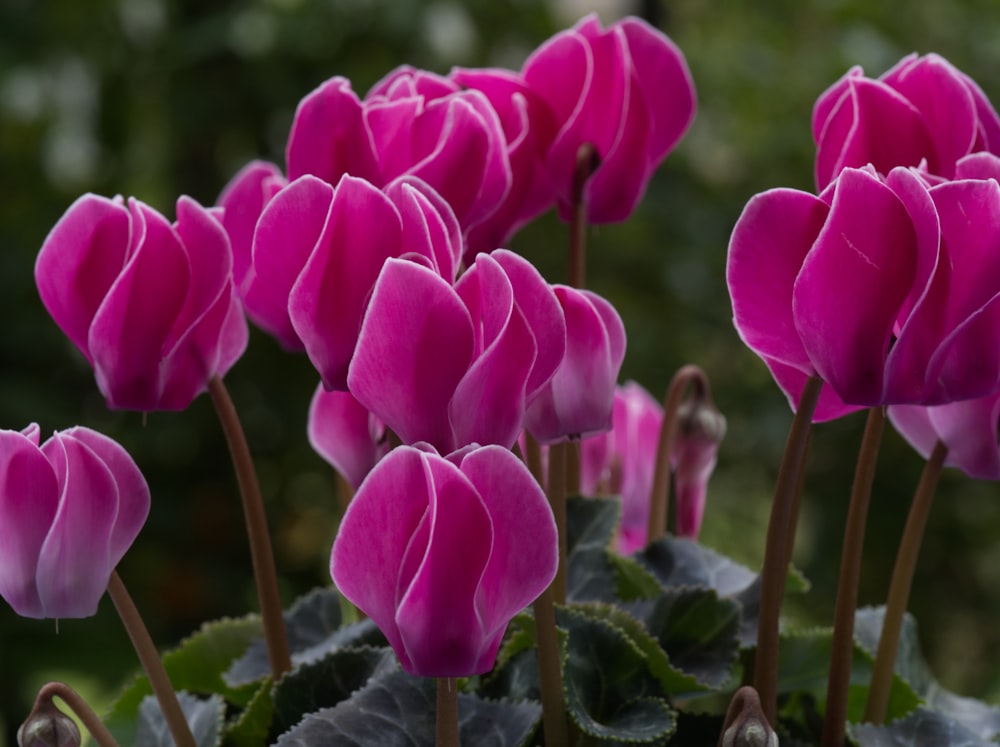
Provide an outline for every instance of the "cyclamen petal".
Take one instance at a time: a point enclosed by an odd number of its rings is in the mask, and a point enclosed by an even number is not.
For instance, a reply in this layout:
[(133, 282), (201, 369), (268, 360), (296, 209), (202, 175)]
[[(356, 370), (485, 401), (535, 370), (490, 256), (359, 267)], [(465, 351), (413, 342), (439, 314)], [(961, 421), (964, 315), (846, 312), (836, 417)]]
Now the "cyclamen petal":
[(42, 301), (55, 320), (93, 365), (99, 388), (111, 408), (140, 410), (183, 409), (206, 388), (211, 376), (224, 375), (246, 346), (246, 328), (233, 289), (231, 246), (223, 229), (212, 214), (187, 197), (177, 201), (178, 221), (172, 226), (163, 216), (137, 200), (108, 199), (88, 195), (75, 202), (49, 234), (36, 260), (35, 275)]
[(0, 593), (19, 614), (28, 617), (73, 618), (94, 615), (113, 570), (135, 538), (149, 513), (150, 492), (139, 470), (121, 446), (99, 433), (80, 427), (58, 433), (39, 447), (37, 426), (31, 426), (22, 433), (0, 430), (0, 532), (4, 533), (0, 546)]
[(308, 437), (313, 448), (341, 474), (355, 490), (364, 478), (388, 450), (388, 441), (384, 425), (348, 391), (328, 391), (319, 384), (310, 403), (308, 422)]
[(682, 53), (667, 37), (638, 18), (628, 18), (603, 30), (595, 14), (588, 15), (570, 30), (559, 33), (536, 50), (525, 63), (522, 74), (529, 87), (548, 103), (561, 127), (555, 137), (546, 158), (551, 178), (558, 189), (560, 213), (566, 219), (572, 210), (573, 175), (579, 147), (587, 142), (595, 146), (600, 164), (584, 188), (584, 201), (589, 222), (608, 222), (626, 219), (642, 196), (652, 172), (689, 126), (695, 111), (694, 87)]
[(555, 523), (545, 497), (522, 463), (501, 447), (468, 448), (452, 462), (432, 450), (403, 446), (394, 450), (376, 466), (362, 484), (344, 516), (331, 555), (331, 575), (340, 592), (370, 616), (387, 637), (405, 670), (419, 676), (469, 676), (491, 670), (502, 635), (510, 618), (542, 592), (554, 576), (558, 559)]

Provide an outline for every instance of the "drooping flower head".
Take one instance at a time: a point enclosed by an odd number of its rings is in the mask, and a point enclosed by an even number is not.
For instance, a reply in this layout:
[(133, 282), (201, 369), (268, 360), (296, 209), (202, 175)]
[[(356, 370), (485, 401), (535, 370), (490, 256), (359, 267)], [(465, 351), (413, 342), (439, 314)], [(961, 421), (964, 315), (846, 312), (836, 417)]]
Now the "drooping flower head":
[(871, 169), (847, 169), (819, 196), (783, 188), (759, 194), (749, 202), (735, 228), (730, 242), (727, 276), (737, 329), (747, 345), (763, 358), (794, 406), (809, 375), (826, 381), (814, 419), (833, 419), (858, 408), (886, 404), (936, 404), (990, 394), (1000, 382), (1000, 350), (993, 342), (1000, 337), (1000, 187), (995, 180), (961, 179), (931, 186), (911, 170), (896, 168), (884, 180)]
[(1000, 118), (986, 96), (975, 82), (940, 56), (933, 54), (920, 57), (912, 53), (877, 79), (867, 78), (861, 67), (855, 66), (820, 96), (814, 107), (812, 121), (813, 136), (817, 146), (815, 173), (817, 188), (821, 190), (834, 181), (844, 167), (861, 167), (872, 164), (879, 173), (888, 174), (895, 166), (924, 167), (932, 174), (947, 179), (954, 177), (956, 164), (963, 156), (980, 151), (1000, 152)]
[(48, 235), (36, 260), (35, 277), (41, 299), (54, 320), (93, 366), (99, 388), (111, 408), (147, 411), (185, 409), (207, 386), (210, 377), (224, 375), (245, 350), (248, 329), (233, 284), (231, 248), (228, 237), (216, 217), (189, 198), (181, 197), (177, 203), (177, 221), (171, 225), (162, 215), (138, 200), (109, 199), (90, 194), (82, 196), (71, 206)]
[(466, 232), (495, 211), (510, 188), (511, 178), (506, 141), (499, 118), (484, 95), (476, 90), (464, 90), (453, 80), (402, 65), (377, 83), (362, 100), (354, 93), (347, 78), (333, 77), (304, 98), (298, 106), (286, 150), (288, 176), (291, 181), (308, 174), (334, 185), (346, 174), (365, 179), (379, 188), (406, 174), (424, 180), (448, 202)]
[(379, 462), (360, 486), (343, 519), (331, 554), (331, 575), (338, 589), (381, 628), (405, 670), (419, 676), (456, 677), (486, 673), (493, 667), (500, 642), (510, 619), (539, 595), (553, 579), (558, 562), (557, 535), (553, 516), (543, 492), (519, 459), (501, 446), (470, 447), (445, 459), (429, 448), (400, 446)]
[(510, 448), (520, 433), (526, 409), (543, 391), (562, 361), (567, 342), (566, 324), (556, 293), (529, 262), (505, 249), (480, 255), (454, 287), (434, 272), (414, 262), (391, 259), (386, 262), (373, 289), (347, 379), (351, 393), (406, 443), (425, 441), (446, 453), (470, 443), (497, 444)]
[(386, 259), (403, 257), (420, 263), (449, 284), (455, 276), (462, 250), (460, 229), (450, 206), (424, 182), (409, 176), (394, 181), (383, 190), (360, 178), (345, 174), (335, 186), (313, 176), (302, 176), (283, 189), (269, 202), (258, 221), (254, 239), (252, 268), (246, 282), (244, 304), (251, 319), (289, 350), (305, 350), (329, 389), (345, 389), (347, 373), (372, 288)]
[(148, 514), (151, 498), (145, 479), (127, 452), (118, 443), (90, 429), (78, 427), (56, 433), (41, 445), (38, 426), (34, 423), (21, 431), (0, 430), (0, 594), (20, 616), (36, 618), (79, 618), (94, 615), (114, 569), (136, 537)]
[(521, 71), (526, 84), (553, 110), (559, 129), (546, 156), (550, 177), (557, 190), (561, 215), (568, 218), (573, 204), (573, 178), (578, 150), (585, 142), (594, 145), (600, 164), (583, 189), (587, 220), (593, 224), (626, 220), (640, 199), (653, 172), (689, 127), (695, 112), (694, 85), (683, 54), (669, 38), (639, 18), (629, 17), (603, 29), (596, 14), (590, 14), (570, 29), (553, 36), (529, 57)]

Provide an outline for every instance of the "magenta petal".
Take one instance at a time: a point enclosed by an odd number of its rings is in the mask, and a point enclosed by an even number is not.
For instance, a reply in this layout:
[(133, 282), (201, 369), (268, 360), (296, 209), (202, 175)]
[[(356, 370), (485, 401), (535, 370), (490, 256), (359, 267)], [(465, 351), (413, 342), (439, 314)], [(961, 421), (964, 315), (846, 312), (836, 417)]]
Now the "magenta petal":
[(1000, 447), (997, 440), (998, 421), (1000, 417), (1000, 395), (993, 394), (983, 398), (961, 401), (937, 407), (927, 408), (929, 419), (938, 437), (949, 448), (945, 464), (957, 467), (973, 478), (995, 480), (1000, 479)]
[(347, 372), (353, 354), (369, 294), (386, 259), (399, 255), (401, 248), (401, 228), (399, 214), (386, 196), (366, 180), (344, 175), (334, 192), (326, 224), (316, 246), (290, 292), (288, 303), (289, 317), (313, 364), (319, 372), (326, 388), (345, 389)]
[(37, 425), (33, 430), (34, 439), (16, 431), (0, 430), (0, 530), (3, 534), (0, 544), (0, 594), (20, 616), (42, 618), (46, 616), (45, 606), (39, 594), (36, 582), (36, 571), (41, 551), (59, 504), (59, 488), (52, 468), (39, 449), (37, 442)]
[(184, 304), (191, 278), (188, 256), (176, 233), (164, 217), (139, 201), (130, 200), (129, 205), (132, 221), (132, 251), (128, 263), (108, 292), (93, 321), (88, 338), (99, 388), (108, 400), (109, 407), (151, 411), (157, 408), (162, 388), (160, 365), (165, 345), (171, 338), (175, 320)]
[(260, 327), (277, 338), (287, 350), (303, 350), (303, 344), (293, 326), (288, 312), (289, 296), (293, 286), (320, 239), (326, 226), (334, 191), (330, 185), (314, 177), (305, 176), (293, 182), (275, 196), (265, 209), (259, 220), (254, 239), (253, 258), (253, 270), (247, 278), (244, 301), (248, 316)]
[(479, 255), (475, 264), (459, 281), (456, 290), (468, 305), (466, 294), (471, 295), (477, 306), (469, 309), (472, 317), (479, 325), (483, 348), (457, 386), (449, 407), (449, 415), (456, 446), (470, 443), (499, 444), (510, 449), (521, 430), (525, 411), (525, 386), (535, 361), (537, 350), (534, 337), (522, 313), (516, 305), (510, 282), (500, 265), (488, 255)]
[(35, 279), (43, 303), (57, 324), (89, 361), (93, 362), (88, 341), (90, 326), (103, 300), (128, 260), (132, 229), (129, 214), (120, 197), (112, 200), (87, 193), (76, 200), (49, 233), (38, 256), (35, 267)]
[[(764, 360), (779, 387), (784, 393), (793, 412), (797, 410), (802, 394), (809, 376), (799, 369), (766, 357)], [(820, 396), (811, 422), (818, 423), (836, 419), (865, 408), (862, 406), (846, 404), (827, 383), (821, 387)]]
[[(884, 82), (902, 94), (921, 114), (935, 146), (927, 155), (929, 170), (935, 174), (951, 178), (954, 172), (954, 163), (972, 150), (977, 134), (977, 122), (973, 98), (960, 73), (949, 63), (937, 55), (928, 55), (905, 67), (899, 67), (884, 76)], [(899, 165), (917, 165), (912, 162)]]
[(792, 297), (795, 280), (829, 213), (829, 207), (812, 194), (788, 189), (775, 189), (757, 195), (748, 202), (732, 233), (727, 263), (727, 280), (733, 308), (735, 326), (741, 338), (758, 355), (781, 361), (809, 374), (814, 370), (799, 337), (792, 312)]
[(486, 639), (493, 639), (492, 657), (509, 620), (545, 590), (554, 577), (558, 561), (558, 539), (551, 509), (543, 492), (522, 462), (509, 451), (497, 446), (487, 446), (469, 453), (461, 462), (460, 467), (482, 497), (493, 520), (493, 547), (474, 598)]
[(304, 98), (298, 106), (289, 136), (286, 153), (288, 179), (292, 181), (306, 174), (311, 174), (332, 185), (337, 183), (343, 174), (350, 174), (381, 184), (382, 180), (374, 148), (364, 120), (362, 105), (346, 78), (338, 76), (327, 81)]
[[(871, 406), (882, 404), (885, 391), (884, 367), (899, 310), (910, 292), (917, 258), (917, 242), (912, 222), (901, 202), (886, 185), (865, 171), (847, 169), (840, 175), (830, 214), (794, 285), (793, 314), (804, 346), (818, 373), (847, 403)], [(857, 299), (856, 303), (844, 303), (849, 298)]]
[(422, 451), (403, 446), (394, 450), (373, 468), (350, 503), (341, 523), (331, 554), (331, 576), (338, 590), (372, 619), (406, 665), (406, 652), (396, 620), (396, 590), (399, 573), (408, 543), (422, 519), (430, 510), (433, 487), (427, 479)]
[(40, 448), (54, 469), (61, 493), (57, 512), (40, 554), (37, 575), (38, 591), (47, 617), (58, 618), (88, 617), (96, 613), (99, 600), (105, 591), (114, 566), (110, 553), (112, 531), (120, 500), (118, 488), (110, 469), (85, 443), (63, 434), (57, 433)]
[(660, 434), (663, 417), (662, 407), (643, 387), (632, 380), (617, 390), (614, 403), (612, 435), (614, 439), (614, 449), (619, 465), (621, 476), (618, 491), (622, 500), (621, 530), (646, 537), (647, 532), (653, 479), (659, 447)]
[(452, 281), (457, 273), (463, 250), (461, 227), (451, 207), (431, 186), (414, 176), (402, 176), (385, 187), (384, 192), (399, 212), (402, 223), (402, 245), (407, 253), (414, 252), (429, 259), (432, 267), (442, 278)]
[(989, 152), (977, 152), (964, 157), (956, 165), (955, 179), (1000, 179), (1000, 157)]
[(626, 39), (634, 75), (633, 94), (642, 96), (652, 122), (648, 155), (651, 162), (658, 163), (677, 143), (690, 125), (694, 117), (696, 105), (693, 79), (682, 52), (676, 44), (660, 31), (640, 18), (629, 17), (619, 22)]
[(504, 270), (513, 289), (515, 302), (523, 313), (536, 342), (537, 354), (526, 386), (526, 399), (529, 404), (548, 382), (561, 364), (566, 349), (566, 324), (562, 308), (553, 289), (544, 279), (535, 266), (521, 256), (506, 250), (496, 250), (490, 255)]
[(406, 443), (425, 440), (444, 452), (451, 451), (455, 444), (447, 416), (448, 404), (472, 359), (474, 342), (472, 324), (465, 306), (450, 285), (431, 270), (406, 260), (388, 259), (378, 278), (363, 322), (354, 358), (351, 363), (347, 380), (350, 390), (361, 403), (380, 418)]
[(234, 285), (241, 289), (251, 266), (253, 237), (257, 222), (264, 208), (273, 197), (286, 183), (280, 169), (272, 163), (254, 160), (243, 167), (224, 188), (218, 199), (218, 204), (224, 210), (222, 221), (232, 247)]
[(921, 159), (934, 157), (934, 145), (920, 112), (900, 94), (882, 82), (853, 76), (849, 81), (848, 93), (841, 98), (827, 121), (817, 145), (816, 176), (817, 186), (821, 189), (838, 177), (842, 169), (849, 167), (860, 167), (870, 163), (881, 173), (886, 173), (896, 166), (919, 166)]
[(407, 669), (411, 674), (440, 677), (466, 676), (484, 673), (493, 667), (495, 652), (492, 631), (485, 630), (474, 603), (496, 538), (491, 518), (483, 499), (470, 482), (454, 465), (441, 457), (424, 456), (427, 483), (433, 486), (427, 550), (419, 555), (420, 563), (397, 606), (396, 619), (411, 664)]
[(118, 504), (109, 542), (109, 556), (111, 567), (116, 566), (138, 535), (148, 516), (151, 502), (150, 490), (144, 477), (129, 453), (119, 443), (104, 435), (85, 427), (75, 427), (62, 432), (63, 438), (75, 440), (89, 449), (108, 469), (116, 485), (118, 494)]
[(319, 384), (310, 403), (308, 422), (308, 436), (311, 446), (342, 475), (355, 490), (387, 450), (384, 430), (371, 413), (358, 402), (350, 392), (326, 390)]
[(564, 360), (545, 390), (527, 410), (525, 425), (541, 443), (550, 443), (569, 437), (585, 437), (593, 433), (610, 429), (616, 379), (624, 357), (625, 332), (620, 318), (608, 302), (592, 293), (555, 285), (555, 291), (564, 311), (567, 329), (567, 345)]

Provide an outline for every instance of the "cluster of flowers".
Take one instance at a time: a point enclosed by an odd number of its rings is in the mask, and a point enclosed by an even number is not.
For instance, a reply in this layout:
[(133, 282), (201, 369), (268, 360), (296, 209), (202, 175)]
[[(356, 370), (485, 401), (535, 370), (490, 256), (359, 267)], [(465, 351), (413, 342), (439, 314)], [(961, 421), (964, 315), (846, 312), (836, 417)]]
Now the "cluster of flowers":
[(1000, 408), (1000, 117), (977, 85), (942, 58), (909, 56), (878, 79), (867, 78), (859, 68), (852, 69), (816, 101), (812, 130), (817, 144), (816, 194), (790, 189), (773, 189), (751, 198), (735, 227), (730, 244), (727, 273), (736, 326), (743, 340), (763, 359), (794, 408), (810, 376), (824, 381), (814, 421), (830, 420), (861, 408), (887, 405), (894, 426), (926, 457), (939, 439), (948, 449), (947, 463), (978, 477), (1000, 479), (997, 433)]
[[(588, 290), (548, 283), (529, 262), (502, 247), (519, 227), (556, 205), (565, 218), (581, 206), (589, 222), (621, 221), (632, 212), (656, 167), (688, 128), (694, 113), (694, 90), (683, 56), (667, 37), (636, 18), (605, 28), (592, 16), (540, 46), (520, 70), (456, 70), (446, 77), (402, 66), (359, 98), (344, 77), (331, 78), (300, 102), (288, 139), (286, 174), (273, 164), (252, 162), (235, 176), (212, 209), (181, 196), (174, 223), (138, 200), (85, 195), (75, 202), (46, 238), (36, 264), (36, 281), (45, 308), (94, 369), (98, 386), (111, 409), (182, 410), (237, 361), (248, 343), (247, 317), (291, 351), (305, 351), (321, 376), (308, 427), (312, 442), (357, 489), (332, 550), (331, 572), (339, 589), (380, 625), (408, 672), (436, 676), (464, 676), (489, 670), (508, 620), (547, 587), (556, 571), (558, 545), (552, 512), (538, 483), (510, 450), (525, 429), (543, 445), (602, 433), (585, 448), (586, 490), (619, 489), (630, 497), (622, 549), (643, 545), (652, 459), (661, 417), (653, 401), (639, 426), (629, 387), (615, 395), (625, 348), (624, 324), (610, 303)], [(118, 447), (82, 428), (58, 435), (39, 449), (36, 426), (22, 433), (6, 432), (0, 445), (0, 525), (16, 528), (17, 542), (0, 544), (0, 593), (25, 616), (69, 617), (92, 613), (116, 562), (135, 538), (148, 508), (149, 491), (130, 458)], [(693, 497), (683, 530), (696, 535), (715, 445), (678, 452), (679, 477)], [(582, 186), (575, 181), (578, 151), (592, 147), (596, 163)]]

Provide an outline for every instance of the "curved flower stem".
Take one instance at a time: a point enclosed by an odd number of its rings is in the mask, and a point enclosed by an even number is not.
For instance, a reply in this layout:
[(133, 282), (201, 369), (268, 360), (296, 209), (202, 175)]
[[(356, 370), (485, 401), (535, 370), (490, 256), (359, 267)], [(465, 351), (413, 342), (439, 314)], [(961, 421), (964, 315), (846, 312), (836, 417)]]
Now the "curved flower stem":
[(31, 713), (25, 723), (28, 723), (34, 714), (49, 709), (59, 710), (52, 701), (53, 697), (59, 697), (81, 721), (99, 747), (119, 747), (114, 737), (89, 705), (74, 689), (64, 682), (54, 681), (46, 684), (39, 690)]
[(575, 496), (580, 494), (581, 490), (581, 440), (574, 436), (566, 445), (566, 467), (565, 488), (567, 496)]
[(177, 747), (196, 747), (196, 743), (172, 685), (157, 651), (140, 615), (117, 572), (112, 571), (107, 590), (127, 632), (160, 706), (162, 713)]
[(436, 717), (436, 747), (459, 747), (458, 696), (456, 679), (449, 677), (437, 677)]
[(826, 705), (821, 743), (822, 747), (842, 747), (845, 739), (848, 690), (853, 654), (853, 634), (865, 528), (875, 469), (885, 421), (884, 406), (870, 408), (863, 436), (846, 521), (836, 602), (830, 667), (829, 672)]
[(783, 459), (778, 474), (769, 522), (764, 561), (761, 576), (760, 608), (758, 622), (758, 637), (754, 669), (754, 686), (758, 693), (764, 714), (769, 723), (775, 723), (777, 706), (779, 619), (787, 575), (787, 563), (794, 540), (794, 527), (790, 522), (796, 500), (797, 488), (800, 484), (799, 476), (804, 467), (811, 423), (823, 384), (819, 378), (810, 377), (801, 393), (786, 443)]
[(652, 487), (649, 502), (650, 508), (647, 532), (647, 544), (663, 538), (666, 535), (670, 497), (671, 465), (670, 458), (677, 429), (678, 413), (684, 393), (689, 385), (693, 388), (693, 397), (699, 401), (711, 401), (709, 382), (703, 370), (696, 365), (686, 365), (679, 369), (673, 377), (665, 395), (663, 404), (664, 414), (660, 432)]
[(227, 440), (241, 495), (265, 637), (272, 676), (275, 681), (291, 669), (290, 651), (283, 617), (272, 548), (260, 490), (254, 466), (242, 427), (232, 401), (220, 377), (214, 376), (210, 379), (208, 389)]
[(569, 443), (564, 442), (550, 445), (548, 459), (548, 485), (547, 493), (557, 527), (559, 546), (559, 560), (557, 574), (551, 586), (555, 603), (565, 604), (567, 589), (567, 557), (568, 551), (567, 540), (566, 491), (566, 455)]
[(909, 597), (918, 557), (933, 499), (948, 450), (944, 443), (938, 440), (926, 464), (912, 502), (900, 544), (890, 584), (880, 637), (863, 721), (881, 724), (885, 721), (901, 628)]
[(572, 184), (572, 215), (569, 231), (568, 285), (574, 288), (583, 288), (585, 284), (586, 225), (586, 208), (583, 198), (583, 191), (587, 181), (599, 165), (599, 159), (595, 146), (590, 143), (584, 143), (578, 148)]

